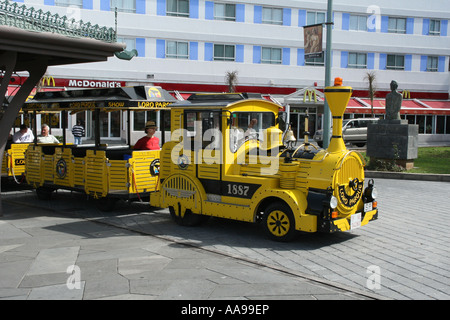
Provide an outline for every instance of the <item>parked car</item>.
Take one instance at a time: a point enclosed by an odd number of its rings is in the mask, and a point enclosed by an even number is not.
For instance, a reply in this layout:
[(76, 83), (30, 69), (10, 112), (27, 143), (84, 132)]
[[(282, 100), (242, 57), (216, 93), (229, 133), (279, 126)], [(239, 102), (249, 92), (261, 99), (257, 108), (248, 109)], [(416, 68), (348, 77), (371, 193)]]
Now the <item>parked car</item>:
[[(347, 119), (343, 120), (343, 138), (346, 143), (351, 143), (359, 147), (365, 146), (367, 139), (367, 128), (369, 123), (375, 123), (379, 118), (357, 118), (355, 119)], [(316, 131), (313, 138), (320, 147), (323, 147), (323, 129)]]

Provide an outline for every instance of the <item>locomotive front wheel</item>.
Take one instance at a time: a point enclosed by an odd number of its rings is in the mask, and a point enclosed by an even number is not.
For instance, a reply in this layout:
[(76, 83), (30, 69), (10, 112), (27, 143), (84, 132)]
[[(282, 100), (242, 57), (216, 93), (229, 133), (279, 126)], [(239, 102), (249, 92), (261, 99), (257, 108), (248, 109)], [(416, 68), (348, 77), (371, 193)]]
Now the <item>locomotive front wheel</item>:
[(284, 242), (291, 241), (294, 237), (296, 233), (295, 228), (295, 222), (294, 217), (290, 208), (286, 204), (277, 202), (272, 204), (267, 207), (264, 213), (263, 222), (264, 229), (266, 233), (272, 240)]

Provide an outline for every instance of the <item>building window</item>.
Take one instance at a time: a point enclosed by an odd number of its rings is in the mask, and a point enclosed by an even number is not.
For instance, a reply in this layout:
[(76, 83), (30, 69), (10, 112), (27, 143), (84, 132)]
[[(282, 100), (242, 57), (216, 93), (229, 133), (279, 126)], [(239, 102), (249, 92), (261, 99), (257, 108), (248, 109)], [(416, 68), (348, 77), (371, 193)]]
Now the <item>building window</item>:
[(395, 33), (406, 34), (406, 18), (397, 18), (389, 17), (388, 24), (388, 32), (391, 33)]
[(307, 58), (305, 61), (305, 65), (312, 66), (324, 66), (324, 55), (321, 56), (323, 57), (315, 58)]
[(367, 31), (367, 16), (354, 15), (350, 15), (349, 22), (349, 30), (362, 31)]
[(75, 7), (82, 8), (83, 6), (83, 0), (55, 0), (55, 4), (56, 6), (69, 7)]
[(228, 45), (214, 44), (214, 55), (213, 60), (216, 61), (235, 61), (235, 46), (233, 45)]
[(450, 134), (450, 116), (446, 116), (446, 130), (445, 134)]
[(426, 71), (433, 72), (437, 72), (438, 70), (438, 57), (432, 56), (428, 56), (427, 59), (427, 67)]
[(263, 47), (262, 50), (262, 56), (261, 63), (268, 64), (282, 64), (282, 49), (280, 48), (273, 48)]
[(172, 16), (189, 17), (189, 0), (167, 0), (167, 10), (166, 12), (167, 16)]
[(326, 19), (325, 21), (326, 16), (325, 12), (321, 12), (309, 11), (307, 13), (307, 25), (312, 25), (321, 23), (325, 23)]
[(405, 66), (405, 59), (404, 55), (387, 55), (387, 58), (386, 69), (391, 70), (404, 70)]
[(283, 23), (283, 10), (279, 8), (273, 8), (263, 7), (262, 10), (262, 23), (267, 24), (271, 24), (282, 25)]
[(189, 57), (189, 47), (188, 42), (167, 41), (166, 44), (166, 58), (183, 59), (188, 59)]
[(232, 21), (236, 21), (236, 6), (235, 4), (231, 4), (215, 3), (214, 6), (214, 19), (217, 20)]
[(438, 36), (440, 35), (440, 27), (441, 23), (440, 20), (435, 20), (431, 19), (430, 21), (429, 28), (429, 35), (433, 35)]
[(436, 116), (436, 134), (444, 134), (445, 132), (445, 121), (446, 116), (444, 115), (440, 115)]
[(355, 68), (366, 69), (367, 67), (367, 54), (365, 53), (349, 53), (348, 60), (348, 68)]
[(117, 38), (117, 42), (120, 43), (125, 43), (126, 45), (126, 50), (130, 51), (131, 50), (136, 49), (136, 39), (134, 38), (130, 38), (122, 37), (118, 36)]
[(111, 0), (110, 3), (111, 12), (112, 11), (114, 11), (116, 7), (119, 12), (135, 13), (136, 11), (136, 0)]

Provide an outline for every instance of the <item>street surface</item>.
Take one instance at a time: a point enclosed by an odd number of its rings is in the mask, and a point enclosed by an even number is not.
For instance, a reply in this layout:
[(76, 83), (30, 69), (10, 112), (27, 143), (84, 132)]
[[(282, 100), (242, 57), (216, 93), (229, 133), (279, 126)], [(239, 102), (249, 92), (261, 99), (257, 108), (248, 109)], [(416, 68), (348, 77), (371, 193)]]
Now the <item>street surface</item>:
[(450, 251), (448, 247), (450, 240), (450, 210), (447, 202), (450, 197), (450, 184), (445, 182), (409, 181), (405, 180), (375, 179), (375, 184), (378, 190), (379, 219), (350, 232), (331, 234), (300, 234), (297, 239), (290, 243), (277, 243), (267, 239), (258, 225), (213, 218), (200, 227), (181, 227), (172, 222), (167, 209), (151, 208), (147, 203), (131, 203), (119, 202), (112, 213), (104, 213), (97, 210), (91, 201), (86, 201), (86, 195), (59, 190), (50, 201), (39, 201), (29, 190), (10, 193), (2, 191), (3, 200), (10, 204), (27, 202), (30, 211), (34, 208), (46, 208), (61, 215), (65, 213), (100, 223), (180, 243), (248, 262), (256, 262), (261, 265), (295, 275), (321, 279), (347, 287), (393, 299), (450, 299)]

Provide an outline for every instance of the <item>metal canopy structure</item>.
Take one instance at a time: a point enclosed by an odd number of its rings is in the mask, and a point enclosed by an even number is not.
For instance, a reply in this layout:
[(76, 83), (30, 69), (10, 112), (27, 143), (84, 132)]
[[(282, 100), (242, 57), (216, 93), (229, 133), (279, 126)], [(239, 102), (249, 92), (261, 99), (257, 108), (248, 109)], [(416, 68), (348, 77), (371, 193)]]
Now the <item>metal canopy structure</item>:
[[(0, 3), (0, 72), (1, 76), (0, 89), (0, 106), (2, 110), (0, 114), (0, 167), (3, 160), (3, 155), (10, 130), (20, 109), (34, 87), (45, 73), (48, 66), (79, 63), (106, 61), (108, 57), (113, 56), (115, 52), (120, 52), (125, 49), (125, 45), (116, 43), (116, 34), (113, 29), (71, 20), (66, 17), (38, 10), (4, 0)], [(10, 102), (6, 98), (7, 89), (13, 74), (20, 71), (29, 72), (28, 78)], [(0, 216), (2, 215), (1, 198), (0, 199)]]
[(85, 110), (90, 110), (101, 109), (105, 111), (114, 110), (130, 110), (165, 109), (168, 105), (177, 101), (170, 93), (160, 87), (142, 86), (136, 86), (134, 87), (128, 87), (95, 89), (75, 90), (48, 92), (39, 92), (31, 99), (26, 102), (22, 109), (25, 111), (61, 111), (65, 110), (74, 112)]
[[(133, 87), (128, 87), (95, 89), (75, 90), (48, 92), (40, 92), (35, 96), (24, 104), (22, 110), (36, 112), (57, 112), (61, 111), (64, 113), (68, 112), (75, 113), (88, 110), (95, 112), (95, 148), (98, 149), (100, 145), (100, 129), (99, 116), (100, 112), (123, 111), (129, 112), (132, 110), (148, 111), (167, 110), (169, 105), (177, 101), (174, 97), (165, 90), (160, 87), (142, 86), (137, 86)], [(130, 130), (130, 115), (128, 112), (127, 121), (127, 135), (128, 145), (131, 141)], [(63, 144), (66, 145), (65, 129), (63, 132)], [(67, 118), (63, 116), (63, 122)]]

